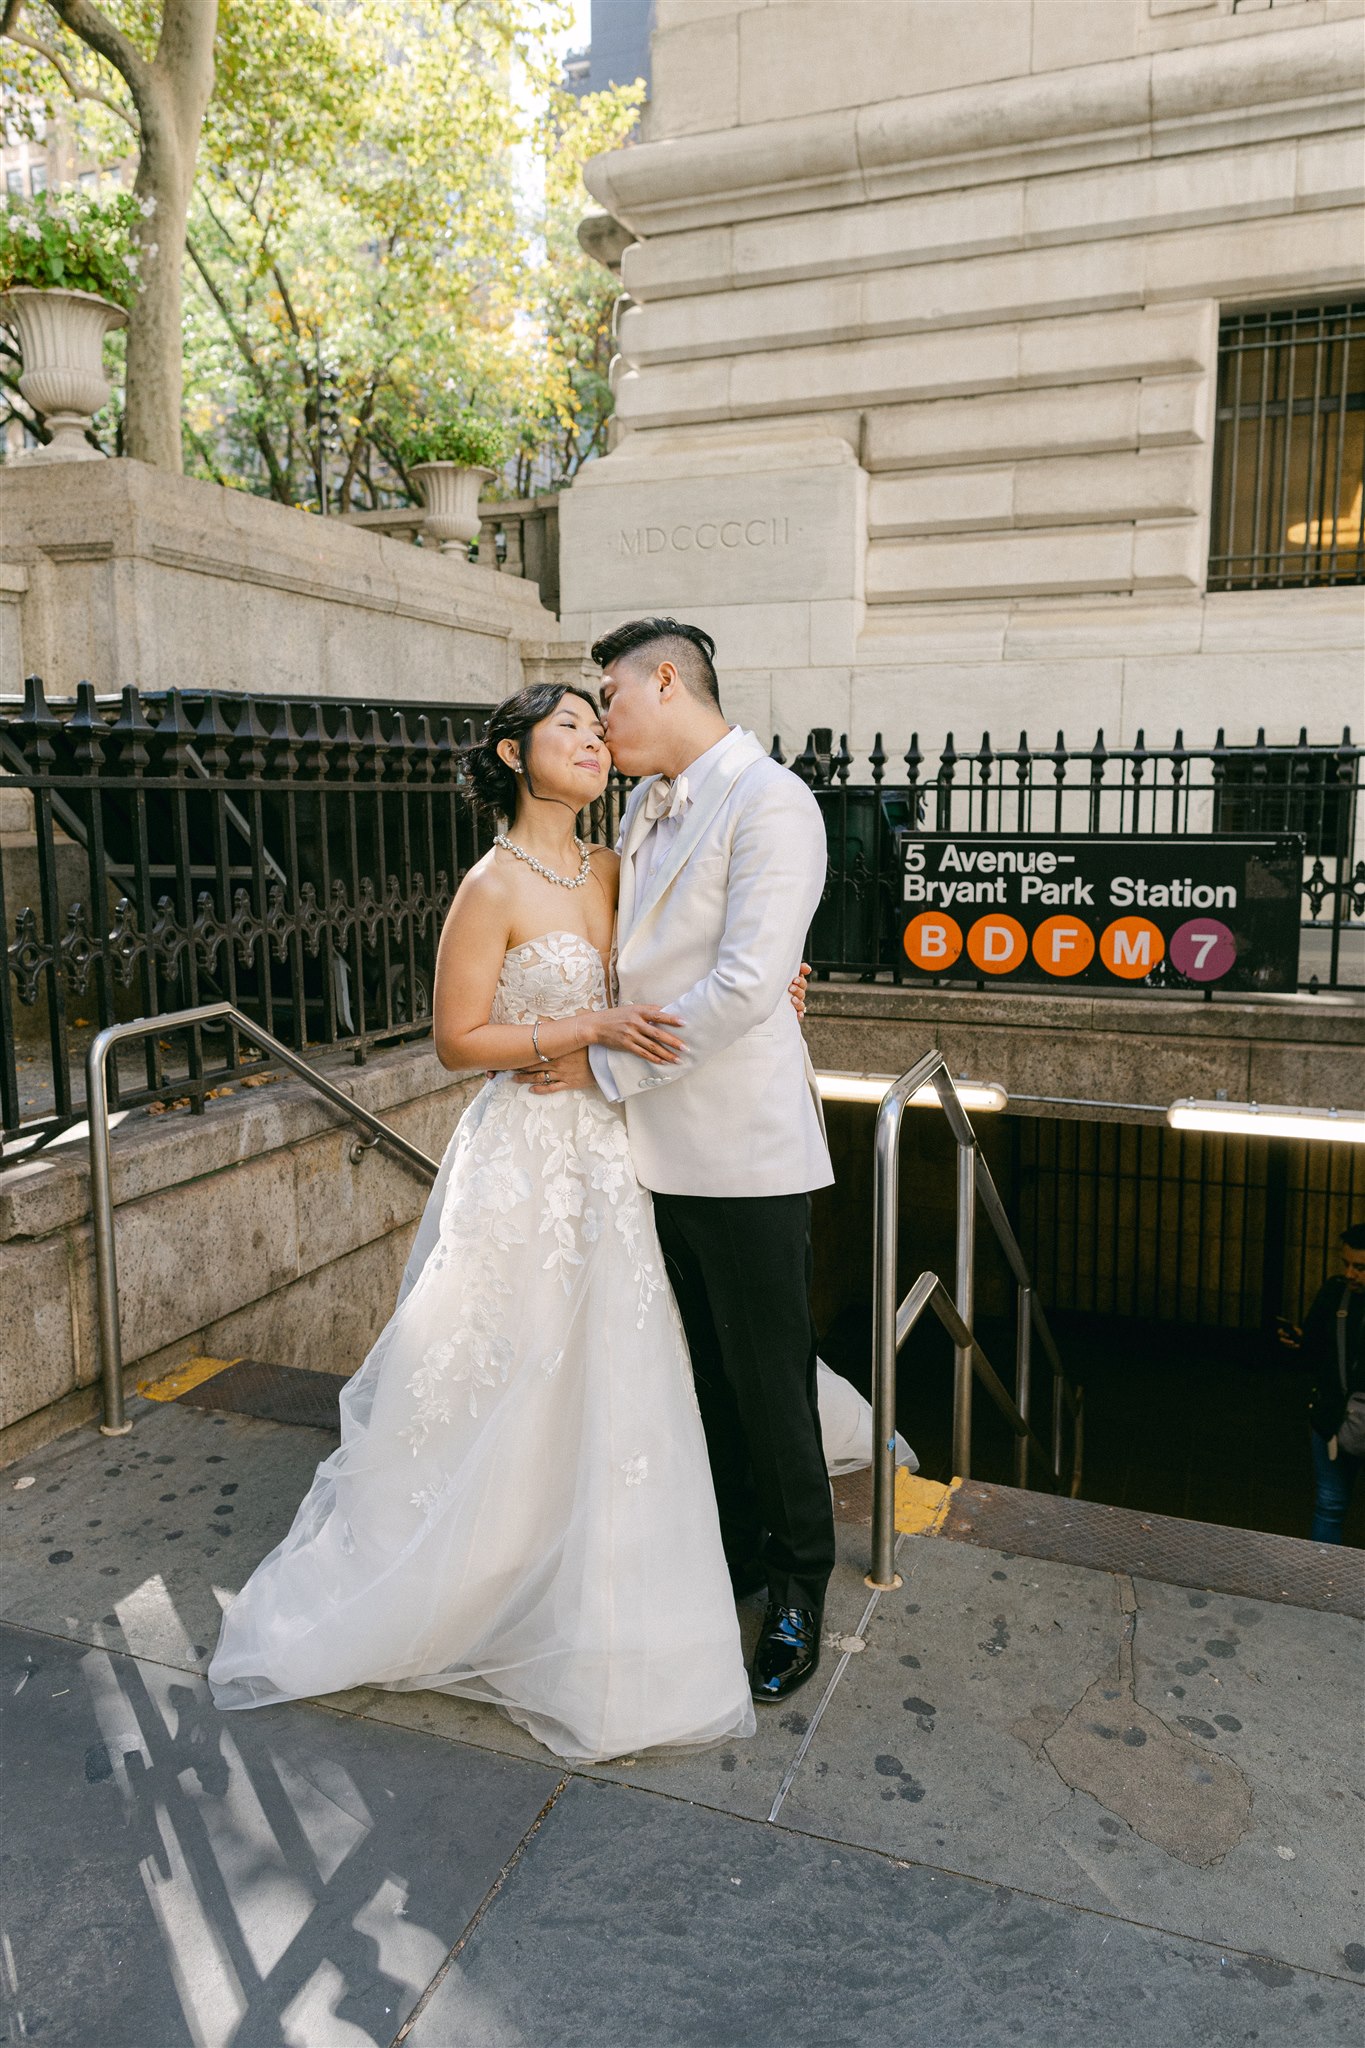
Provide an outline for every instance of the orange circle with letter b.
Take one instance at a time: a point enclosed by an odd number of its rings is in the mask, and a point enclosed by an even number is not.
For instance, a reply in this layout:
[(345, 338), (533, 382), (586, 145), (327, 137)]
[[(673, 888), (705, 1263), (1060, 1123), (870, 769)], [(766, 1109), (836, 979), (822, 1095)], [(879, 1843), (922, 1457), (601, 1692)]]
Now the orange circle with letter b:
[(1023, 926), (1013, 917), (1000, 913), (977, 919), (970, 928), (967, 939), (967, 948), (970, 959), (983, 973), (1004, 974), (1013, 971), (1027, 955), (1027, 938)]
[(1032, 946), (1035, 961), (1049, 976), (1068, 977), (1082, 971), (1091, 963), (1095, 950), (1095, 940), (1090, 928), (1074, 916), (1058, 915), (1045, 920), (1034, 932)]
[(962, 951), (963, 939), (960, 927), (953, 918), (941, 912), (926, 911), (918, 914), (907, 925), (902, 939), (906, 955), (914, 966), (930, 973), (945, 973), (957, 960)]
[(1102, 963), (1111, 974), (1124, 979), (1139, 979), (1150, 973), (1165, 955), (1165, 938), (1154, 922), (1139, 916), (1125, 916), (1114, 921), (1102, 933), (1099, 944)]

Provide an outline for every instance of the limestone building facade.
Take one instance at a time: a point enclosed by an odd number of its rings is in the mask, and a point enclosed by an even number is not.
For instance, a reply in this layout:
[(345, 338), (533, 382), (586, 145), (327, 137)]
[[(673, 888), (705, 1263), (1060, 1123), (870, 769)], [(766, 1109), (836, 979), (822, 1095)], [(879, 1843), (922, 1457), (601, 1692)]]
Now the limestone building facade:
[(561, 504), (564, 629), (585, 639), (633, 612), (673, 609), (716, 633), (732, 715), (799, 744), (811, 724), (894, 743), (1054, 737), (1185, 740), (1332, 738), (1362, 724), (1361, 473), (1365, 436), (1365, 240), (1361, 210), (1365, 0), (657, 0), (645, 140), (589, 166), (589, 189), (624, 231), (615, 450), (580, 476)]

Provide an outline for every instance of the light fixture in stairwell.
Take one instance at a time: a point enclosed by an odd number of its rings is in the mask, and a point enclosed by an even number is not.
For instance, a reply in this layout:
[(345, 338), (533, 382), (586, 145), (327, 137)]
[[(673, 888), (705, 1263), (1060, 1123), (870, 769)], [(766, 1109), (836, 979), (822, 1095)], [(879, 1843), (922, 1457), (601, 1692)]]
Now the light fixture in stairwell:
[[(816, 1078), (823, 1101), (878, 1105), (895, 1082), (896, 1076), (830, 1071), (819, 1071)], [(1000, 1083), (969, 1080), (965, 1076), (956, 1079), (954, 1084), (963, 1107), (969, 1111), (1001, 1111), (1007, 1106), (1008, 1094)], [(933, 1083), (926, 1083), (907, 1100), (910, 1107), (938, 1106), (939, 1098)]]
[(1170, 1105), (1166, 1113), (1167, 1124), (1174, 1129), (1229, 1135), (1294, 1138), (1330, 1143), (1365, 1144), (1365, 1111), (1288, 1105), (1231, 1102), (1221, 1098), (1212, 1101), (1183, 1098)]

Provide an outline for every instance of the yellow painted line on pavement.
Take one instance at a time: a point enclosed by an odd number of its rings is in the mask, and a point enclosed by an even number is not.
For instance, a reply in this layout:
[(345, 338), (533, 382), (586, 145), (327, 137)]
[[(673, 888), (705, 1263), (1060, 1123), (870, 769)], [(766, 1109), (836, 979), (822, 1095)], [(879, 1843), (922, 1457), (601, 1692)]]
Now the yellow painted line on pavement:
[(241, 1360), (200, 1357), (190, 1360), (170, 1373), (156, 1380), (139, 1382), (136, 1389), (143, 1397), (159, 1401), (172, 1401)]
[(950, 1509), (954, 1495), (963, 1482), (957, 1477), (946, 1485), (912, 1474), (901, 1467), (896, 1472), (895, 1505), (895, 1526), (898, 1533), (923, 1536), (935, 1535), (940, 1531)]

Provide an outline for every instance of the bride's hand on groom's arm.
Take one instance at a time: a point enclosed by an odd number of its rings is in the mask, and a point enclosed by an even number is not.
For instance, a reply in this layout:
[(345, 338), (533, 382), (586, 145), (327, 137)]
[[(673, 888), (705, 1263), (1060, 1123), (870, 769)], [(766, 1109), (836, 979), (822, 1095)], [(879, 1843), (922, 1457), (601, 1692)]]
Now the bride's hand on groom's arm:
[(584, 1019), (589, 1042), (608, 1050), (634, 1054), (654, 1064), (677, 1064), (685, 1042), (676, 1034), (681, 1018), (655, 1004), (628, 1004), (593, 1012)]
[(619, 1005), (605, 1011), (581, 1012), (577, 1020), (586, 1042), (582, 1048), (558, 1056), (542, 1067), (518, 1071), (516, 1078), (541, 1094), (597, 1085), (587, 1051), (587, 1044), (632, 1053), (655, 1065), (676, 1064), (684, 1044), (673, 1029), (680, 1019), (655, 1005)]

